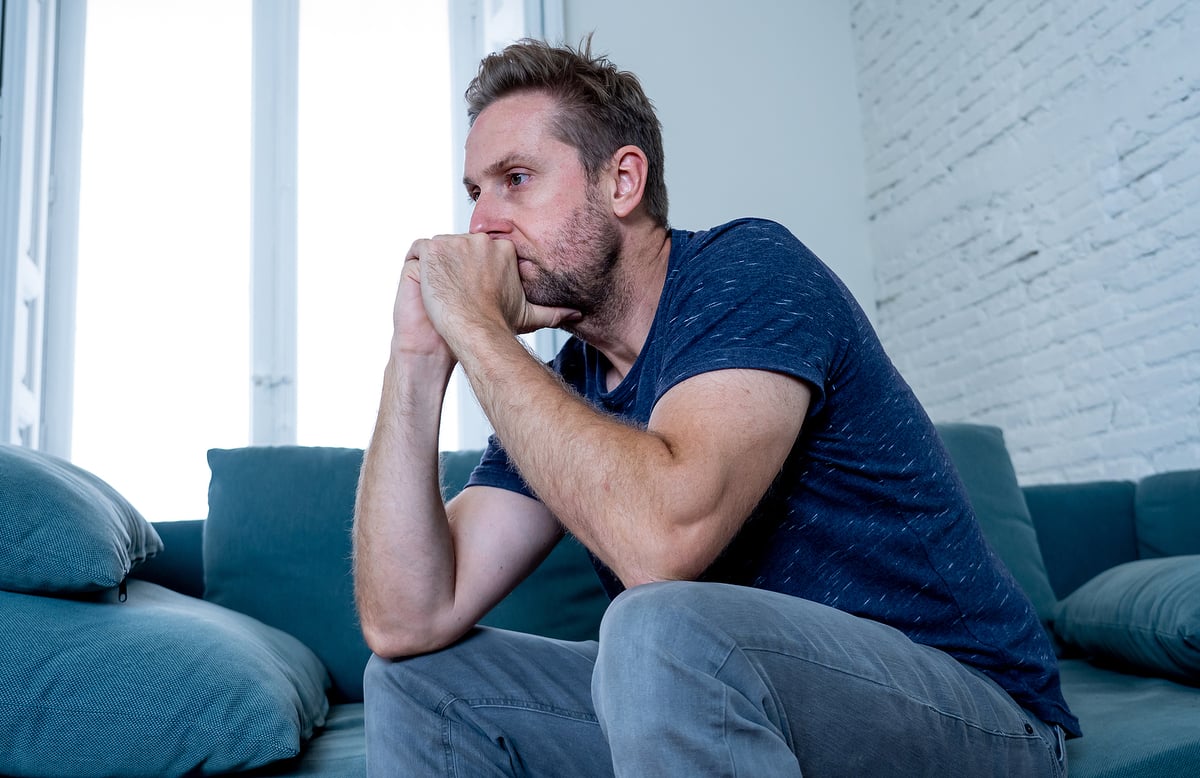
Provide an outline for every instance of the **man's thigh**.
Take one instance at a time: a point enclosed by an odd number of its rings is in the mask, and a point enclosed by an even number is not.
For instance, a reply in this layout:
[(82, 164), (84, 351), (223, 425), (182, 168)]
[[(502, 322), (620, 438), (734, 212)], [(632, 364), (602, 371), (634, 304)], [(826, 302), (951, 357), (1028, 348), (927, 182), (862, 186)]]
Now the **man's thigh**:
[[(632, 726), (652, 731), (656, 722), (689, 721), (690, 730), (672, 734), (670, 742), (694, 741), (697, 763), (715, 753), (699, 754), (706, 740), (725, 738), (727, 767), (710, 768), (714, 774), (755, 774), (854, 775), (1053, 775), (1058, 771), (1052, 748), (1042, 737), (1051, 731), (1016, 705), (998, 685), (940, 651), (915, 643), (893, 628), (805, 600), (760, 590), (716, 584), (678, 582), (645, 586), (626, 592), (611, 605), (602, 628), (595, 695), (604, 718), (619, 717), (621, 708), (636, 710), (643, 721)], [(642, 670), (656, 676), (653, 696), (644, 694), (651, 681), (637, 676)], [(790, 770), (779, 769), (789, 750), (796, 758)], [(653, 741), (642, 759), (655, 759)], [(619, 688), (606, 698), (604, 687), (611, 683)], [(614, 755), (635, 747), (619, 748), (613, 739)]]
[(596, 642), (568, 642), (490, 628), (477, 628), (451, 647), (425, 655), (392, 661), (372, 657), (364, 677), (369, 776), (432, 775), (483, 776), (492, 775), (611, 776), (611, 758), (592, 706), (590, 684), (597, 648)]

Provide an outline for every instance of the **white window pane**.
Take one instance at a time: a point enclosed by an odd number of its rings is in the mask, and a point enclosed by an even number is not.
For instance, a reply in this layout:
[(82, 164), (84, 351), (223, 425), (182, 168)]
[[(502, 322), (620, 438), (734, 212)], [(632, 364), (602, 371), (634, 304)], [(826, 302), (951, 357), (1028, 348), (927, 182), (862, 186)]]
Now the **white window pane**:
[(391, 333), (392, 303), (404, 255), (414, 239), (452, 231), (452, 198), (460, 189), (461, 171), (451, 170), (451, 110), (462, 107), (461, 95), (451, 95), (448, 12), (444, 1), (396, 2), (389, 0), (306, 0), (301, 5), (300, 38), (298, 211), (299, 297), (297, 441), (302, 444), (361, 447), (367, 443), (374, 423)]
[(150, 519), (202, 518), (207, 514), (207, 448), (246, 445), (249, 425), (249, 337), (250, 3), (243, 0), (106, 0), (88, 5), (81, 184), (76, 355), (72, 459), (110, 482)]

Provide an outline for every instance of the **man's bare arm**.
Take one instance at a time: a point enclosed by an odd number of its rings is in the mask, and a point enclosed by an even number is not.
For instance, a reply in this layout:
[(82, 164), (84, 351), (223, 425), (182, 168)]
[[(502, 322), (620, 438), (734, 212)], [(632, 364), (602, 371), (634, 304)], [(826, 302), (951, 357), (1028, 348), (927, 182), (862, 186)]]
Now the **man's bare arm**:
[(519, 346), (506, 345), (502, 332), (486, 338), (476, 330), (473, 346), (463, 346), (459, 356), (475, 391), (510, 456), (532, 488), (560, 521), (612, 569), (627, 587), (656, 580), (693, 579), (701, 574), (735, 535), (780, 470), (800, 430), (811, 397), (808, 387), (796, 378), (764, 371), (724, 370), (702, 374), (677, 385), (658, 402), (646, 429), (634, 428), (599, 413), (567, 389)]
[(453, 363), (452, 355), (425, 319), (419, 292), (419, 274), (415, 263), (407, 263), (397, 297), (392, 354), (387, 367), (376, 428), (365, 453), (356, 506), (354, 530), (356, 596), (366, 643), (378, 654), (397, 657), (443, 647), (466, 631), (546, 554), (560, 533), (559, 526), (540, 504), (520, 495), (479, 487), (465, 490), (447, 509), (441, 499), (438, 478), (438, 432), (443, 397)]

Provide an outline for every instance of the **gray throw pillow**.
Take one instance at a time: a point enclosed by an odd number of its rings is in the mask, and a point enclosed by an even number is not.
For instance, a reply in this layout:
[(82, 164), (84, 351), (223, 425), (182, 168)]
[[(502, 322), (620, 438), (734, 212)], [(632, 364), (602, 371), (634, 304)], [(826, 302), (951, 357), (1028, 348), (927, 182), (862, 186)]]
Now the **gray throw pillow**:
[(1200, 682), (1200, 555), (1134, 560), (1104, 571), (1062, 600), (1053, 623), (1054, 631), (1064, 643), (1078, 648), (1095, 658), (1153, 675), (1195, 684)]
[(0, 775), (87, 778), (106, 776), (181, 776), (245, 770), (298, 755), (302, 743), (326, 720), (328, 675), (316, 657), (300, 642), (245, 615), (139, 580), (130, 580), (125, 603), (109, 591), (78, 600), (0, 591)]
[(115, 587), (123, 581), (133, 566), (162, 550), (162, 542), (152, 526), (111, 486), (91, 473), (57, 457), (11, 445), (0, 445), (0, 589), (25, 593), (94, 591)]

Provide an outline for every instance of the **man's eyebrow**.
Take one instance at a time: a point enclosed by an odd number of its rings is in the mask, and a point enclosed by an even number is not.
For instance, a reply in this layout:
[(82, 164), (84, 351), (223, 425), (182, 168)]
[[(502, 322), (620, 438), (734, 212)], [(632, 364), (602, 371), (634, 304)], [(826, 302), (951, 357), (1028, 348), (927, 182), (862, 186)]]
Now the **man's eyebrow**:
[[(485, 177), (498, 175), (514, 167), (530, 167), (532, 161), (530, 158), (516, 154), (510, 154), (487, 166), (483, 171), (483, 176)], [(464, 186), (470, 187), (476, 183), (468, 176), (464, 175), (462, 179)]]

